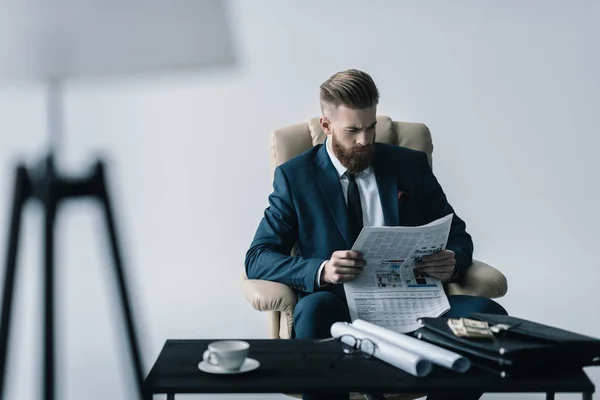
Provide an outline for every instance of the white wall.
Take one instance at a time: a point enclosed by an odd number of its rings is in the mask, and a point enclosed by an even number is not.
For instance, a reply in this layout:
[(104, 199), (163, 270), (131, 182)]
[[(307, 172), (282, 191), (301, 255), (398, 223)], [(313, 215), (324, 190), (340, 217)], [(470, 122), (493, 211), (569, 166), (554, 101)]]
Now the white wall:
[[(80, 81), (68, 86), (66, 128), (61, 165), (66, 171), (82, 171), (99, 152), (109, 159), (110, 178), (143, 335), (146, 368), (150, 368), (166, 338), (265, 338), (265, 316), (254, 311), (241, 296), (239, 282), (245, 254), (270, 193), (267, 135), (273, 129), (318, 115), (318, 84), (340, 69), (357, 68), (370, 72), (381, 89), (380, 112), (399, 120), (424, 122), (431, 128), (435, 143), (434, 169), (456, 210), (466, 221), (475, 241), (475, 257), (495, 265), (507, 275), (510, 287), (507, 296), (499, 301), (513, 314), (600, 337), (596, 226), (600, 221), (600, 190), (594, 183), (600, 164), (595, 154), (600, 144), (596, 119), (600, 104), (599, 2), (591, 1), (379, 1), (230, 1), (241, 60), (236, 69), (121, 80)], [(67, 399), (125, 398), (128, 394), (122, 343), (116, 339), (120, 321), (106, 295), (113, 296), (103, 233), (97, 209), (79, 201), (63, 209), (59, 221), (60, 333), (60, 393)], [(32, 208), (26, 219), (18, 297), (18, 324), (14, 331), (9, 390), (14, 398), (27, 399), (36, 394), (40, 367), (36, 358), (41, 331), (37, 318), (40, 265), (40, 211)], [(15, 86), (0, 90), (1, 167), (0, 188), (8, 194), (12, 177), (10, 168), (19, 155), (30, 159), (40, 154), (45, 139), (42, 91), (39, 87)], [(8, 196), (0, 197), (0, 225), (8, 223)], [(590, 376), (600, 385), (600, 371), (589, 369)], [(1, 244), (6, 240), (6, 228), (0, 232)]]

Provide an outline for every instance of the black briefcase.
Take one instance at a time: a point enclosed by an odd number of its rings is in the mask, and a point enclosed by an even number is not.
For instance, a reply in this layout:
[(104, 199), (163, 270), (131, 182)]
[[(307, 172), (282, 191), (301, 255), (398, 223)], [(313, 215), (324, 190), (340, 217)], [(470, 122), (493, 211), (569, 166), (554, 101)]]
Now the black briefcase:
[(473, 365), (504, 377), (516, 376), (560, 370), (577, 369), (587, 366), (600, 365), (600, 340), (565, 330), (510, 316), (479, 313), (472, 313), (469, 318), (486, 322), (497, 331), (491, 339), (456, 337), (447, 324), (448, 318), (420, 318), (422, 326), (412, 334), (417, 338), (467, 356)]

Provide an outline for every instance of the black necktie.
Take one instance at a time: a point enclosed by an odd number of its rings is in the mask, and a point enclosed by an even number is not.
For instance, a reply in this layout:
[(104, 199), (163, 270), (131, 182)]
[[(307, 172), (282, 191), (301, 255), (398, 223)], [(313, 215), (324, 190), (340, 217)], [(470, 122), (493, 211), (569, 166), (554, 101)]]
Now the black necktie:
[(353, 244), (363, 228), (363, 220), (361, 203), (359, 189), (355, 179), (355, 175), (348, 173), (347, 174), (349, 180), (348, 193), (348, 200), (347, 204), (348, 214), (348, 221), (350, 233), (350, 238)]

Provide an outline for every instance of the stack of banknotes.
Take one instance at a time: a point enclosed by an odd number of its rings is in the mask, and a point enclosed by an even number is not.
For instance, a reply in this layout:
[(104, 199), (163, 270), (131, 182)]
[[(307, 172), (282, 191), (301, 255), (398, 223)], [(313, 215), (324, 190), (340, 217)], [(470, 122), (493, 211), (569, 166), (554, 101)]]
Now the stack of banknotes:
[(453, 319), (449, 318), (447, 323), (450, 328), (455, 336), (462, 337), (477, 338), (490, 339), (494, 337), (494, 335), (489, 326), (487, 322), (483, 321), (479, 321), (471, 319), (465, 318)]

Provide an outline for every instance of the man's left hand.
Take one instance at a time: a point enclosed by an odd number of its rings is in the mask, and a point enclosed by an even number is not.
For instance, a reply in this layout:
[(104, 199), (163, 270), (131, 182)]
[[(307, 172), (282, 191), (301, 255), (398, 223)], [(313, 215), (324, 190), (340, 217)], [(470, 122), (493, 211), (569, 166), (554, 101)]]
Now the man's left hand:
[(455, 253), (450, 250), (444, 250), (430, 255), (424, 256), (420, 262), (416, 263), (416, 265), (419, 271), (428, 275), (439, 279), (443, 282), (446, 282), (450, 280), (455, 272)]

